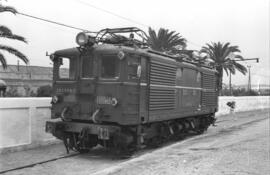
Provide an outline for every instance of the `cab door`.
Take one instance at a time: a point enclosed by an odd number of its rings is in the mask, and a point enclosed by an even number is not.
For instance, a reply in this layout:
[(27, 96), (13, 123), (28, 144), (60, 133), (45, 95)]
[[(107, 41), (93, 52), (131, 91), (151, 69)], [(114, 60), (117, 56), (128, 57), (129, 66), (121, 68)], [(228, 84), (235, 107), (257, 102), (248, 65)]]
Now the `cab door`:
[(93, 52), (88, 51), (88, 52), (83, 53), (80, 58), (81, 62), (80, 67), (80, 78), (79, 85), (78, 100), (80, 108), (80, 115), (77, 117), (83, 120), (91, 120), (91, 116), (96, 107), (95, 104), (95, 97), (97, 85), (96, 74), (97, 76), (96, 69), (96, 57)]
[(125, 83), (123, 91), (125, 96), (124, 101), (125, 101), (124, 114), (126, 119), (129, 118), (129, 123), (140, 124), (140, 123), (144, 123), (148, 121), (148, 100), (147, 96), (148, 90), (148, 80), (147, 76), (148, 76), (147, 69), (148, 70), (147, 58), (137, 55), (131, 55), (126, 58), (126, 64), (125, 69), (124, 71), (126, 76)]
[(148, 108), (149, 98), (147, 98), (149, 93), (149, 76), (148, 78), (149, 66), (148, 59), (145, 57), (140, 57), (139, 63), (140, 63), (137, 69), (137, 75), (139, 79), (138, 78), (139, 90), (140, 94), (139, 95), (139, 112), (141, 123), (147, 123), (149, 119), (149, 112), (148, 114), (149, 109)]

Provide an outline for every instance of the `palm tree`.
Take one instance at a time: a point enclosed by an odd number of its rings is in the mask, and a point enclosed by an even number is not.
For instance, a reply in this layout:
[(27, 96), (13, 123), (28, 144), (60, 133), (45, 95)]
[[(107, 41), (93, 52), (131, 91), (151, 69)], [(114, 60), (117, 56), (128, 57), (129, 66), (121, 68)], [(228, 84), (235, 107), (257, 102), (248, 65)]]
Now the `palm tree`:
[(169, 31), (168, 29), (160, 28), (157, 34), (153, 29), (149, 28), (147, 39), (147, 42), (153, 50), (154, 50), (162, 52), (174, 52), (178, 50), (184, 49), (186, 46), (186, 39), (182, 37), (179, 33), (177, 33), (174, 31)]
[[(12, 47), (5, 45), (4, 45), (0, 43), (0, 61), (4, 69), (8, 68), (7, 67), (7, 64), (5, 56), (1, 53), (1, 51), (5, 51), (16, 56), (22, 60), (26, 65), (29, 61), (28, 58), (22, 53), (16, 49)], [(3, 25), (0, 25), (0, 38), (4, 38), (11, 39), (19, 41), (26, 43), (27, 43), (26, 39), (23, 37), (12, 33), (12, 31), (7, 27)], [(14, 14), (18, 13), (17, 12), (15, 8), (8, 6), (2, 6), (0, 3), (0, 13), (3, 12), (10, 12)]]
[(231, 46), (229, 42), (225, 43), (225, 44), (218, 42), (219, 43), (214, 43), (208, 44), (207, 42), (206, 46), (202, 47), (201, 51), (199, 52), (207, 54), (207, 56), (210, 60), (213, 66), (214, 65), (215, 66), (217, 71), (218, 71), (218, 77), (217, 86), (219, 91), (219, 93), (222, 88), (223, 74), (223, 70), (225, 71), (227, 75), (230, 73), (235, 74), (236, 70), (240, 72), (245, 75), (247, 71), (246, 67), (238, 63), (230, 57), (236, 58), (241, 60), (245, 59), (239, 54), (241, 52), (238, 47), (239, 46)]

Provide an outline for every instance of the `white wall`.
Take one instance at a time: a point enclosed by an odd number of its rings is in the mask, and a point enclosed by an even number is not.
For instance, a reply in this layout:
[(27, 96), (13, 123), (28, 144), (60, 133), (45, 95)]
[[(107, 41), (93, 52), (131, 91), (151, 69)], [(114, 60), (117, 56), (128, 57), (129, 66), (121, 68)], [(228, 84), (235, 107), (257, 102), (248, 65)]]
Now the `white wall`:
[(230, 107), (227, 106), (227, 102), (231, 101), (235, 101), (236, 103), (235, 112), (248, 111), (261, 109), (270, 108), (270, 103), (269, 105), (270, 100), (270, 96), (245, 96), (241, 97), (225, 96), (221, 96), (223, 97), (219, 97), (219, 109), (217, 113), (216, 112), (216, 116), (218, 116), (231, 113), (230, 112)]
[[(29, 145), (33, 147), (41, 144), (53, 141), (54, 143), (55, 139), (51, 134), (45, 133), (45, 124), (47, 120), (50, 120), (50, 104), (51, 98), (0, 98), (0, 151), (4, 148), (8, 148)], [(219, 110), (217, 116), (228, 114), (230, 110), (226, 103), (230, 101), (236, 101), (236, 112), (242, 111), (246, 111), (259, 109), (270, 108), (269, 103), (269, 96), (256, 96), (252, 97), (219, 97)]]
[(45, 121), (50, 119), (50, 104), (51, 98), (0, 98), (0, 149), (3, 148), (20, 146), (25, 145), (36, 145), (41, 144), (45, 142), (48, 142), (55, 139), (49, 134), (45, 133)]

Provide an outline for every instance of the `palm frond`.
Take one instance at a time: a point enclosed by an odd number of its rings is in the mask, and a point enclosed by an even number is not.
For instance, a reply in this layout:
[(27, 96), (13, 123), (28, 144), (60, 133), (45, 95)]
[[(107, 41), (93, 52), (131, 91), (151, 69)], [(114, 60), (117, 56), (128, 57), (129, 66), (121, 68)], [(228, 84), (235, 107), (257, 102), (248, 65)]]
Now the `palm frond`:
[(8, 6), (4, 6), (0, 5), (0, 13), (3, 12), (10, 12), (14, 14), (18, 13), (16, 9), (14, 7)]
[(27, 57), (22, 53), (14, 48), (13, 48), (9, 46), (4, 45), (0, 45), (0, 50), (2, 50), (7, 51), (7, 52), (16, 56), (21, 59), (21, 60), (25, 62), (25, 64), (28, 64), (29, 61)]
[(241, 55), (236, 55), (233, 57), (238, 58), (241, 60), (245, 60), (244, 59)]
[(225, 70), (227, 77), (229, 75), (229, 71), (227, 67), (223, 67), (223, 69)]
[(25, 43), (28, 43), (26, 39), (23, 37), (19, 35), (14, 34), (10, 35), (1, 35), (0, 33), (0, 37), (5, 38), (16, 40), (21, 41)]
[(8, 27), (1, 25), (0, 28), (0, 35), (3, 34), (12, 34), (12, 32)]
[(235, 74), (236, 73), (235, 68), (234, 66), (230, 66), (229, 68), (228, 66), (229, 71), (233, 74)]
[(153, 50), (155, 50), (163, 52), (172, 52), (175, 50), (179, 50), (177, 49), (182, 48), (186, 47), (186, 39), (182, 37), (179, 33), (177, 33), (174, 31), (169, 31), (168, 29), (160, 28), (157, 33), (151, 28), (149, 27), (148, 35), (147, 39), (147, 43), (150, 45)]
[(235, 69), (236, 69), (244, 75), (247, 73), (247, 68), (244, 66), (236, 62), (234, 62), (234, 65)]
[(19, 35), (13, 34), (12, 32), (8, 27), (1, 25), (0, 28), (0, 37), (5, 38), (12, 39), (20, 41), (27, 43), (26, 39), (23, 37)]
[(0, 53), (0, 61), (4, 69), (8, 68), (7, 67), (7, 63), (5, 58), (3, 54)]

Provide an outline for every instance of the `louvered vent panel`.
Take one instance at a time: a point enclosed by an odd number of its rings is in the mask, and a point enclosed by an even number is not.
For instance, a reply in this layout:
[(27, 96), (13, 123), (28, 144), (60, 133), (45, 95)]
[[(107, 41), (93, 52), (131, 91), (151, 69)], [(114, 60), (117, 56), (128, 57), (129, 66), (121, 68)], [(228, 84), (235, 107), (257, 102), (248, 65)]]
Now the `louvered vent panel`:
[(216, 79), (214, 75), (208, 74), (203, 74), (202, 81), (203, 88), (208, 89), (215, 89), (216, 85)]
[(217, 101), (217, 93), (215, 92), (203, 92), (202, 95), (202, 105), (205, 106), (214, 106), (218, 105), (215, 103), (217, 103), (216, 99)]
[(202, 81), (203, 89), (207, 89), (202, 92), (202, 105), (205, 106), (216, 106), (217, 101), (217, 97), (216, 96), (218, 95), (216, 91), (215, 92), (216, 86), (216, 80), (215, 75), (207, 74), (203, 74)]
[(175, 108), (175, 90), (173, 89), (167, 89), (155, 87), (151, 87), (150, 90), (149, 106), (149, 110), (151, 111), (156, 110), (170, 110)]
[[(174, 89), (176, 78), (176, 66), (174, 65), (170, 65), (158, 62), (151, 62), (150, 71), (150, 80), (151, 88), (150, 86), (149, 109), (150, 111), (159, 110), (170, 110), (175, 108), (175, 89)], [(154, 87), (160, 85), (171, 86), (171, 89), (169, 86), (168, 88), (164, 87)]]
[(150, 82), (151, 84), (164, 85), (175, 86), (176, 72), (176, 66), (172, 65), (169, 65), (155, 62), (151, 62), (150, 71)]

